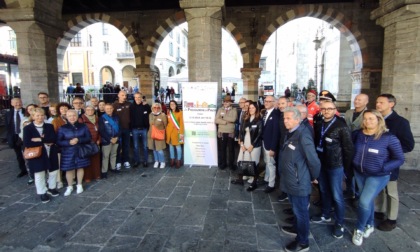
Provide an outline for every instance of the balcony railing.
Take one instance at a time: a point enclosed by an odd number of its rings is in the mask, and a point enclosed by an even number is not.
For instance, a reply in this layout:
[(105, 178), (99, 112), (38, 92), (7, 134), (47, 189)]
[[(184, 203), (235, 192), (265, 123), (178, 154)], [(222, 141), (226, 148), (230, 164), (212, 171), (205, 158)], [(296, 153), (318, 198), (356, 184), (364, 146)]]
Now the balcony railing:
[(117, 53), (117, 59), (130, 59), (134, 58), (134, 53), (129, 52), (125, 52), (123, 53)]

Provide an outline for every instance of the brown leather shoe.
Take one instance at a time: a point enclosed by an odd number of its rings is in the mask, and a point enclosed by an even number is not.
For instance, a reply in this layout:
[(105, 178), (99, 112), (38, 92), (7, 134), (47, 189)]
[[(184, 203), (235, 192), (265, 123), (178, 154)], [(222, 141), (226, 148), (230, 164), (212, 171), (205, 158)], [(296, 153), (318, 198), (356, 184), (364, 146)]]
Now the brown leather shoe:
[(379, 230), (384, 231), (390, 231), (396, 228), (396, 221), (393, 221), (388, 219), (384, 221), (378, 226), (378, 228)]
[(180, 168), (181, 164), (181, 160), (176, 160), (176, 167), (177, 169)]
[(170, 167), (173, 167), (175, 162), (175, 159), (171, 159), (170, 162)]

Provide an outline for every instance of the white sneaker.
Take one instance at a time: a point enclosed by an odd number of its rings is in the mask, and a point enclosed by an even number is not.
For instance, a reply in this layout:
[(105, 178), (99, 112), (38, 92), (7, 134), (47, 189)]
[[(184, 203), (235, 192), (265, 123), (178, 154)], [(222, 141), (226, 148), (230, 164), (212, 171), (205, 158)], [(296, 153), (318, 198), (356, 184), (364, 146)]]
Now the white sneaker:
[(250, 177), (247, 182), (251, 184), (254, 182), (254, 177)]
[(57, 182), (56, 189), (59, 189), (63, 188), (63, 182)]
[(363, 236), (364, 238), (368, 238), (374, 231), (374, 227), (370, 225), (367, 225), (365, 228)]
[(121, 163), (117, 163), (116, 166), (117, 167), (114, 169), (119, 170), (121, 169)]
[(153, 167), (156, 168), (158, 168), (159, 164), (159, 162), (155, 162)]
[(64, 196), (68, 196), (72, 193), (73, 189), (73, 186), (68, 186), (64, 194)]
[(131, 166), (129, 162), (125, 162), (124, 164), (124, 168), (129, 169), (131, 168)]
[(163, 169), (164, 169), (166, 164), (164, 163), (166, 162), (161, 162), (160, 164), (160, 168)]
[(354, 229), (354, 235), (353, 233), (352, 241), (355, 245), (359, 246), (362, 245), (363, 241), (363, 238), (364, 232), (361, 231), (356, 229), (355, 231)]
[(77, 194), (83, 193), (81, 192), (85, 191), (83, 190), (83, 186), (80, 184), (78, 184), (77, 187), (77, 192), (76, 190)]

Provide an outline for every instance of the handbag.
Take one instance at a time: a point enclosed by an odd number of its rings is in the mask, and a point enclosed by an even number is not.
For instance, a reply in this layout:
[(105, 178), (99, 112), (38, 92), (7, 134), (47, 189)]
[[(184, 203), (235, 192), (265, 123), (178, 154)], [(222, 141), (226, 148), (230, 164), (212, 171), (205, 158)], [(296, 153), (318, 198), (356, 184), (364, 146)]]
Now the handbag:
[(93, 143), (89, 143), (87, 144), (80, 144), (79, 146), (78, 157), (83, 159), (94, 155), (98, 153), (99, 152), (99, 148), (97, 144)]
[[(249, 161), (245, 161), (243, 160), (239, 161), (237, 165), (239, 170), (239, 174), (243, 175), (244, 176), (256, 176), (257, 174), (257, 169), (256, 164), (252, 159), (251, 153), (248, 152), (250, 156), (251, 160)], [(245, 153), (244, 151), (243, 156), (244, 157)]]
[(159, 130), (161, 129), (159, 129), (154, 125), (152, 125), (151, 138), (155, 140), (164, 140), (165, 138), (165, 129)]
[(34, 147), (26, 147), (23, 154), (25, 159), (34, 159), (40, 157), (42, 154), (42, 146), (38, 146)]

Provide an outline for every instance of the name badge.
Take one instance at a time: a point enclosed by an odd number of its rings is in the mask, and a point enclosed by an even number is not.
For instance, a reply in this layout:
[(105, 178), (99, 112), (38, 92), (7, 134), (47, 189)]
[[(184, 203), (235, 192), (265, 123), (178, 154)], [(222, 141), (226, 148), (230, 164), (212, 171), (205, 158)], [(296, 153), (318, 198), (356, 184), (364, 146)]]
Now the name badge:
[(379, 150), (370, 148), (369, 147), (368, 152), (369, 152), (378, 154), (379, 152)]
[(121, 108), (120, 108), (118, 109), (117, 110), (117, 111), (121, 111)]
[(147, 111), (144, 111), (144, 114), (147, 114)]
[(224, 115), (226, 113), (222, 112), (221, 115)]
[(253, 125), (250, 127), (254, 128), (257, 128), (257, 125)]
[(331, 144), (332, 140), (332, 139), (327, 137), (325, 137), (325, 141), (330, 142)]
[(288, 144), (288, 147), (293, 150), (295, 150), (296, 147), (294, 145), (290, 144)]
[(103, 122), (106, 123), (110, 123), (107, 121)]
[(158, 121), (162, 121), (159, 117), (157, 120)]
[(323, 148), (318, 146), (317, 148), (316, 146), (316, 149), (317, 151), (322, 153), (323, 152)]

